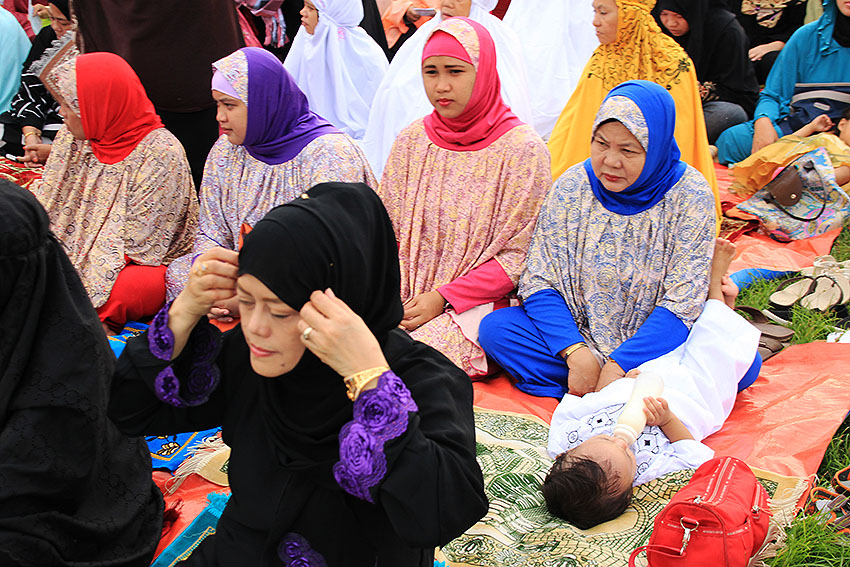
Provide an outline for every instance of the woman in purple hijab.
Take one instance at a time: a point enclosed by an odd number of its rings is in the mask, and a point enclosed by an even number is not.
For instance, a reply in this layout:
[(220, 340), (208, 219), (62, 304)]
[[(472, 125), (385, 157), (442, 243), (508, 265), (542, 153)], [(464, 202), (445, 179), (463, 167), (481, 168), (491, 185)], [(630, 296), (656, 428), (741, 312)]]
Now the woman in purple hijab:
[[(275, 206), (290, 201), (320, 182), (362, 182), (374, 188), (377, 184), (363, 153), (353, 140), (310, 110), (306, 97), (276, 57), (261, 48), (245, 47), (213, 64), (212, 94), (217, 103), (217, 118), (222, 134), (208, 155), (199, 194), (200, 202), (199, 230), (192, 254), (177, 259), (169, 267), (166, 277), (169, 299), (173, 299), (185, 286), (193, 258), (216, 246), (237, 250), (243, 234)], [(238, 305), (230, 300), (212, 308), (209, 316), (230, 324), (238, 315)]]

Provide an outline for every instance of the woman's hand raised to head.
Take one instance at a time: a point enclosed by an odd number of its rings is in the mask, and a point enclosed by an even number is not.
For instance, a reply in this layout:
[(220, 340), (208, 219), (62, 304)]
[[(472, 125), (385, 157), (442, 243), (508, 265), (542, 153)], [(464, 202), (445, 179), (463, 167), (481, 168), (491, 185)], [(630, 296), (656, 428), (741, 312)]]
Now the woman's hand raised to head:
[(199, 320), (206, 315), (216, 303), (234, 297), (236, 292), (236, 280), (238, 276), (238, 252), (219, 247), (206, 252), (197, 258), (190, 269), (188, 282), (182, 291), (173, 302), (169, 312), (168, 327), (173, 332), (175, 340), (172, 358), (176, 358), (184, 347), (192, 330)]
[(308, 302), (300, 310), (301, 319), (298, 323), (302, 343), (323, 362), (345, 378), (361, 371), (388, 365), (378, 341), (363, 320), (329, 289), (325, 291), (313, 291)]
[(198, 257), (194, 262), (189, 272), (189, 280), (175, 302), (180, 302), (183, 310), (187, 313), (199, 318), (205, 316), (215, 304), (235, 297), (236, 291), (236, 282), (238, 275), (238, 252), (220, 247), (216, 247), (209, 250)]

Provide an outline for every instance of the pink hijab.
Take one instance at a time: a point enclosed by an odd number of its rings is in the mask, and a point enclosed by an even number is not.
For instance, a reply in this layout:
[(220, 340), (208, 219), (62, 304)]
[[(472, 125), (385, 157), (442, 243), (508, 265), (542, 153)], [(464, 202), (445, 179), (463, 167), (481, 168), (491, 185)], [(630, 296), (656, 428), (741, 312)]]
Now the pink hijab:
[(501, 99), (501, 85), (497, 70), (495, 45), (488, 31), (479, 23), (464, 17), (453, 17), (442, 22), (432, 33), (423, 51), (422, 62), (429, 57), (443, 55), (457, 58), (473, 65), (476, 75), (473, 91), (465, 108), (457, 118), (444, 118), (435, 110), (423, 120), (427, 136), (435, 144), (444, 149), (459, 151), (473, 151), (486, 148), (511, 129), (523, 123)]

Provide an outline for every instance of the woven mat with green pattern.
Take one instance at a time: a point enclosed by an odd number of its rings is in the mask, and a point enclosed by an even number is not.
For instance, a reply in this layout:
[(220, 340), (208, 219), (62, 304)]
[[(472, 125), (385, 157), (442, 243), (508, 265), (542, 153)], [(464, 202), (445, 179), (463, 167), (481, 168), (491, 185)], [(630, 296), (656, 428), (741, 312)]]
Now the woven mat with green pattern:
[[(687, 483), (694, 471), (690, 470), (670, 474), (637, 488), (631, 506), (621, 517), (588, 530), (581, 530), (548, 514), (540, 488), (552, 461), (547, 455), (548, 425), (534, 416), (495, 412), (476, 408), (477, 457), (483, 472), (490, 507), (486, 516), (463, 535), (438, 551), (437, 558), (454, 567), (585, 567), (624, 567), (633, 549), (646, 543), (650, 536), (654, 517), (665, 506), (676, 491)], [(756, 475), (771, 495), (775, 517), (790, 520), (795, 510), (796, 502), (805, 489), (805, 481), (755, 470)]]

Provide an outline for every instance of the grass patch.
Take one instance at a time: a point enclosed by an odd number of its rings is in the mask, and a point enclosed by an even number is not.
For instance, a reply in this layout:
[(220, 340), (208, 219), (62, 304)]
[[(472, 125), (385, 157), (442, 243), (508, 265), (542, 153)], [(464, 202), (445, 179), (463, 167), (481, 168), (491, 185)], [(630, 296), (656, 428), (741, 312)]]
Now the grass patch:
[[(787, 532), (787, 541), (776, 557), (766, 560), (767, 565), (774, 567), (850, 567), (850, 536), (838, 533), (831, 527), (824, 524), (820, 518), (800, 515), (792, 523)], [(814, 311), (795, 305), (791, 311), (791, 326), (795, 332), (792, 343), (797, 344), (823, 340), (832, 331), (838, 319), (835, 314)], [(835, 473), (850, 464), (850, 417), (840, 426), (831, 441), (819, 468), (817, 484), (831, 489), (831, 480)], [(742, 291), (738, 298), (738, 304), (763, 309), (769, 308), (769, 296), (787, 279), (797, 274), (792, 274), (787, 277), (773, 280), (758, 280)], [(845, 228), (835, 242), (830, 253), (839, 261), (850, 260), (850, 229)]]
[(848, 417), (838, 429), (836, 433), (833, 437), (826, 451), (818, 472), (818, 485), (826, 487), (830, 487), (830, 482), (835, 473), (850, 464), (850, 417)]
[(834, 243), (830, 253), (840, 262), (850, 259), (850, 229), (846, 228), (843, 229)]
[(809, 310), (798, 305), (793, 305), (792, 312), (791, 328), (794, 329), (795, 333), (791, 340), (792, 344), (802, 344), (826, 339), (829, 333), (833, 332), (838, 321), (838, 317), (833, 312), (821, 312)]
[(765, 562), (772, 567), (850, 567), (850, 539), (828, 527), (823, 525), (820, 519), (816, 516), (799, 516), (787, 531), (788, 538), (785, 545), (774, 558), (769, 559)]
[(735, 304), (749, 306), (759, 309), (767, 309), (769, 306), (769, 298), (785, 280), (797, 275), (793, 274), (786, 277), (768, 280), (764, 279), (758, 279), (754, 281), (747, 287), (741, 290)]

